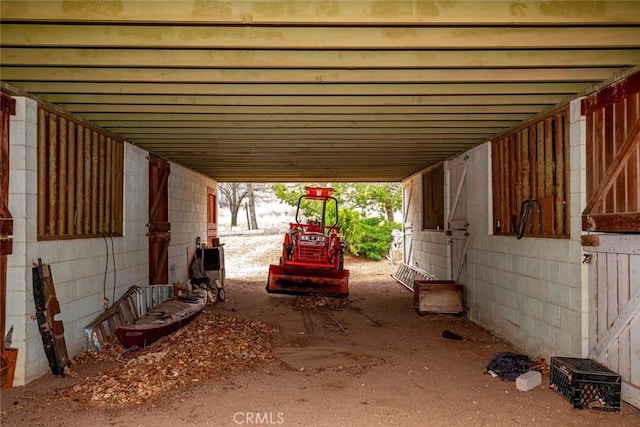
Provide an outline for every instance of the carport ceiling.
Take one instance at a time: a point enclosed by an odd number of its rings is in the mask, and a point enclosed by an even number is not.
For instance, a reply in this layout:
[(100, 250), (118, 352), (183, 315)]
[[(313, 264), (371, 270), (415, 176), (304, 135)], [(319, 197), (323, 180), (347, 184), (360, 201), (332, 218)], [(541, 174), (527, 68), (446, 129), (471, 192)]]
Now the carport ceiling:
[(640, 1), (322, 1), (1, 1), (1, 75), (4, 90), (17, 89), (57, 105), (149, 151), (221, 181), (397, 181), (475, 145), (490, 140), (532, 118), (621, 75), (640, 64)]

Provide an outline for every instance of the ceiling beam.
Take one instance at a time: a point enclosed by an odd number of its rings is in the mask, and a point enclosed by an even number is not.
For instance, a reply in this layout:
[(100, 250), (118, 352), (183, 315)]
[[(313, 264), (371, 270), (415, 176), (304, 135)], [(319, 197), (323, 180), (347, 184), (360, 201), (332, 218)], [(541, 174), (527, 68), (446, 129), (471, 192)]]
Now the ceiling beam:
[(129, 82), (190, 83), (356, 83), (364, 82), (375, 83), (436, 83), (459, 82), (554, 82), (562, 81), (577, 82), (599, 82), (623, 71), (622, 68), (595, 67), (591, 68), (534, 68), (422, 69), (358, 69), (354, 70), (334, 69), (317, 70), (313, 69), (201, 69), (148, 68), (72, 67), (67, 66), (51, 67), (9, 66), (4, 64), (0, 68), (0, 76), (7, 81), (59, 81), (82, 82), (114, 82), (125, 83)]
[(366, 82), (329, 84), (319, 83), (257, 84), (249, 83), (227, 84), (201, 83), (173, 83), (169, 86), (165, 83), (111, 83), (103, 82), (91, 83), (69, 82), (34, 82), (16, 81), (10, 83), (28, 92), (46, 94), (91, 94), (146, 95), (162, 93), (166, 95), (195, 95), (290, 96), (307, 95), (311, 96), (408, 95), (412, 96), (431, 95), (459, 95), (496, 94), (507, 95), (530, 94), (568, 94), (581, 93), (592, 86), (587, 83), (573, 83), (569, 82), (555, 83), (531, 83), (527, 82), (511, 83), (484, 83), (480, 85), (476, 83), (417, 83), (413, 84), (393, 83), (385, 83), (371, 84)]
[(270, 147), (279, 148), (283, 147), (288, 149), (295, 148), (305, 150), (319, 145), (330, 151), (336, 149), (352, 148), (357, 149), (378, 149), (382, 148), (403, 149), (420, 149), (426, 147), (430, 150), (441, 148), (447, 149), (467, 146), (478, 139), (466, 137), (430, 138), (431, 139), (413, 135), (402, 138), (396, 135), (392, 138), (386, 135), (354, 138), (348, 142), (341, 140), (337, 137), (328, 137), (322, 138), (318, 137), (306, 138), (302, 134), (296, 137), (278, 138), (276, 140), (223, 138), (197, 139), (190, 138), (178, 139), (154, 138), (144, 139), (135, 143), (149, 147), (167, 147), (182, 150), (212, 150), (233, 152), (234, 149), (261, 150)]
[(307, 129), (328, 128), (396, 128), (402, 127), (413, 128), (419, 128), (423, 127), (453, 129), (461, 128), (470, 129), (480, 128), (498, 132), (501, 128), (514, 126), (520, 123), (519, 121), (475, 120), (457, 120), (453, 121), (439, 120), (434, 121), (414, 119), (393, 120), (383, 116), (378, 116), (379, 120), (371, 120), (365, 121), (357, 120), (353, 117), (344, 116), (342, 120), (335, 121), (307, 120), (300, 118), (284, 121), (277, 120), (245, 121), (222, 121), (213, 119), (204, 121), (196, 121), (174, 122), (161, 120), (133, 121), (126, 120), (106, 121), (94, 121), (95, 124), (108, 129), (116, 129), (125, 131), (151, 129), (173, 128), (178, 129), (198, 129), (202, 131), (207, 129), (218, 128), (224, 129), (253, 128), (265, 129), (270, 128), (303, 128)]
[[(636, 47), (640, 38), (640, 28), (634, 26), (613, 28), (609, 27), (486, 27), (413, 27), (409, 28), (379, 27), (266, 27), (244, 26), (239, 27), (213, 26), (70, 25), (18, 24), (4, 23), (0, 28), (0, 36), (4, 46), (43, 47), (133, 48), (173, 49), (177, 48), (228, 49), (367, 49), (514, 49), (568, 48), (577, 49), (589, 48)], [(324, 34), (331, 32), (331, 37), (327, 38)]]
[(582, 50), (561, 49), (535, 50), (449, 50), (354, 51), (334, 50), (311, 51), (303, 50), (233, 50), (191, 49), (174, 50), (164, 49), (111, 49), (3, 47), (0, 53), (0, 63), (6, 65), (49, 66), (166, 67), (168, 57), (174, 67), (211, 68), (331, 68), (378, 68), (385, 69), (408, 68), (434, 68), (567, 67), (611, 66), (615, 67), (632, 66), (640, 62), (640, 49), (604, 49)]
[(522, 104), (553, 105), (567, 99), (568, 94), (520, 94), (432, 95), (370, 95), (338, 95), (316, 96), (294, 95), (277, 96), (259, 95), (123, 95), (75, 94), (52, 94), (40, 92), (39, 96), (51, 103), (126, 104), (139, 104), (162, 105), (176, 107), (181, 105), (188, 106), (208, 105), (213, 106), (324, 106), (389, 106), (396, 105), (400, 106), (439, 105), (513, 105)]
[(57, 102), (61, 107), (75, 113), (91, 112), (108, 113), (185, 113), (196, 114), (241, 113), (256, 114), (260, 113), (275, 114), (279, 113), (286, 114), (298, 113), (305, 114), (325, 114), (329, 113), (352, 114), (419, 114), (442, 113), (513, 113), (536, 114), (548, 108), (548, 104), (494, 105), (462, 105), (454, 106), (440, 105), (436, 106), (414, 105), (408, 106), (388, 105), (384, 106), (374, 105), (344, 106), (340, 105), (320, 106), (292, 106), (288, 105), (280, 106), (248, 105), (237, 106), (233, 105), (222, 106), (216, 105), (162, 105), (128, 104), (80, 104), (72, 102)]
[(317, 0), (295, 1), (197, 1), (187, 2), (178, 0), (155, 2), (152, 8), (147, 1), (120, 1), (114, 2), (47, 0), (25, 2), (21, 0), (2, 0), (2, 20), (6, 22), (29, 20), (48, 22), (177, 23), (204, 24), (267, 25), (299, 24), (314, 25), (417, 25), (421, 24), (436, 25), (471, 25), (482, 22), (488, 25), (503, 24), (547, 24), (562, 25), (621, 24), (637, 22), (639, 17), (637, 1), (528, 1), (524, 2), (488, 1), (465, 1), (443, 2), (408, 0), (366, 1), (335, 1)]
[(348, 122), (352, 121), (375, 122), (386, 120), (395, 122), (404, 121), (442, 121), (446, 123), (462, 123), (469, 121), (479, 123), (493, 121), (500, 123), (518, 123), (528, 118), (528, 114), (516, 113), (501, 113), (443, 114), (299, 114), (226, 114), (222, 113), (214, 114), (148, 113), (129, 113), (125, 115), (120, 113), (83, 113), (84, 118), (97, 124), (122, 125), (137, 121), (157, 123), (159, 126), (164, 124), (180, 126), (188, 126), (190, 122), (205, 123), (216, 123), (228, 121), (241, 121), (249, 125), (253, 122), (274, 121), (291, 121), (314, 122), (341, 121)]

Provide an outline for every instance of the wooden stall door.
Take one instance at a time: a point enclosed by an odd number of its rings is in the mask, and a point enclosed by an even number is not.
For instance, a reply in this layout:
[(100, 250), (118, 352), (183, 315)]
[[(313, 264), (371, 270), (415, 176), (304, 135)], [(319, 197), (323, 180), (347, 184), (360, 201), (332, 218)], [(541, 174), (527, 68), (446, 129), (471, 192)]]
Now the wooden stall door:
[(411, 181), (407, 181), (403, 188), (403, 260), (406, 265), (413, 265), (412, 255), (412, 233), (413, 223), (408, 220), (410, 214), (412, 191), (413, 186)]
[(0, 357), (2, 357), (2, 386), (7, 379), (8, 363), (4, 358), (4, 347), (6, 306), (7, 284), (6, 280), (7, 268), (7, 255), (12, 253), (13, 219), (8, 207), (9, 187), (9, 117), (15, 113), (15, 100), (4, 93), (0, 93), (1, 97), (0, 101)]
[(149, 159), (149, 230), (148, 234), (149, 240), (149, 284), (153, 285), (158, 284), (168, 284), (168, 252), (170, 241), (170, 224), (168, 218), (168, 180), (170, 173), (170, 163), (150, 154)]
[(587, 188), (587, 206), (583, 214), (583, 231), (608, 231), (608, 234), (592, 234), (582, 236), (583, 249), (590, 257), (588, 288), (589, 302), (589, 355), (622, 376), (622, 400), (640, 408), (640, 233), (640, 104), (640, 73), (636, 73), (623, 80), (615, 83), (584, 99), (582, 103), (582, 113), (586, 116)]
[(582, 100), (582, 114), (586, 116), (587, 205), (583, 215), (583, 231), (640, 232), (640, 71), (627, 78), (606, 88)]
[(217, 196), (215, 188), (207, 187), (207, 242), (208, 246), (218, 246), (218, 243), (216, 242), (217, 234)]
[(640, 409), (640, 236), (629, 238), (621, 236), (602, 236), (591, 239), (592, 246), (585, 246), (584, 250), (590, 255), (588, 290), (589, 298), (589, 346), (591, 350), (590, 356), (619, 374), (622, 380), (622, 399)]
[(466, 264), (468, 243), (467, 238), (469, 234), (467, 230), (469, 225), (467, 216), (466, 174), (468, 157), (464, 156), (456, 159), (448, 163), (448, 167), (450, 174), (450, 208), (447, 227), (447, 233), (450, 237), (451, 241), (451, 251), (452, 279), (459, 284), (464, 284), (466, 281)]

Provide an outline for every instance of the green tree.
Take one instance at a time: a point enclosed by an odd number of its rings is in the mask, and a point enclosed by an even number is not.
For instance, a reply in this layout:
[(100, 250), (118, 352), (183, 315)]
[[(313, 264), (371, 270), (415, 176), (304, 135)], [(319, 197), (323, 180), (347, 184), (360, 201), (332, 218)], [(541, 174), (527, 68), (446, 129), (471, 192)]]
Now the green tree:
[[(400, 209), (401, 205), (400, 185), (395, 183), (336, 183), (331, 186), (337, 191), (333, 194), (339, 204), (339, 224), (346, 251), (355, 255), (362, 254), (368, 258), (381, 260), (388, 250), (392, 241), (392, 229), (399, 228), (399, 224), (393, 223), (394, 213)], [(297, 206), (299, 197), (305, 193), (305, 186), (328, 186), (325, 184), (274, 184), (272, 188), (277, 197), (282, 201), (292, 206)], [(320, 218), (321, 214), (319, 204), (301, 205), (301, 212), (306, 218), (314, 216)], [(326, 223), (331, 225), (335, 220), (335, 213), (328, 208)], [(378, 216), (367, 218), (371, 213), (382, 215), (385, 219)]]
[(359, 208), (364, 211), (369, 210), (373, 210), (384, 216), (390, 222), (394, 222), (394, 213), (401, 210), (402, 204), (401, 185), (398, 183), (356, 183), (351, 185), (346, 189), (349, 200), (352, 205)]

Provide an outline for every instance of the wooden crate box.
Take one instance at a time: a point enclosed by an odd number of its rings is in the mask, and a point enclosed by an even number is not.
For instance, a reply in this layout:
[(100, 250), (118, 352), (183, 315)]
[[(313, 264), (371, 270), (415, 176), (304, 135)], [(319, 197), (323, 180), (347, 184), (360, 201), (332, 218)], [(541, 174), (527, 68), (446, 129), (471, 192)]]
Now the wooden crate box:
[(414, 295), (413, 304), (416, 310), (419, 314), (434, 313), (458, 314), (464, 312), (463, 303), (463, 295), (462, 286), (451, 280), (430, 280), (422, 281), (416, 280), (414, 283)]

